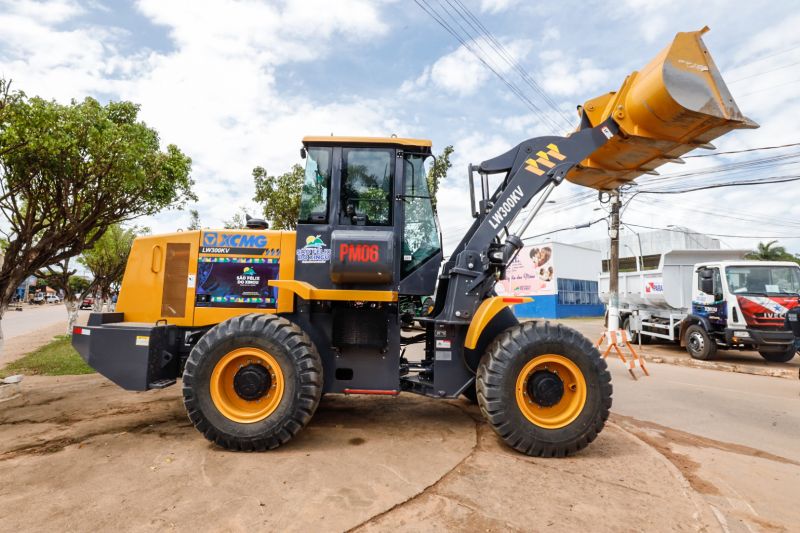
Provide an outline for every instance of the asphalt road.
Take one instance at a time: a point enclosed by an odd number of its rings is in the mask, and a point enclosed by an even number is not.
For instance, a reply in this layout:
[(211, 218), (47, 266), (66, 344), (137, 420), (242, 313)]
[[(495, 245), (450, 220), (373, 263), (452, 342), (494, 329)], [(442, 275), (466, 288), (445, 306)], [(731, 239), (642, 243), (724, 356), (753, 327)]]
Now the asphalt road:
[(612, 412), (659, 424), (716, 440), (749, 446), (800, 462), (800, 381), (770, 377), (658, 364), (649, 364), (651, 376), (633, 380), (620, 360), (610, 359), (614, 391)]
[(67, 312), (64, 304), (43, 304), (39, 306), (33, 306), (23, 305), (23, 311), (16, 311), (12, 308), (8, 309), (4, 314), (2, 320), (2, 328), (5, 340), (31, 333), (54, 324), (67, 321)]

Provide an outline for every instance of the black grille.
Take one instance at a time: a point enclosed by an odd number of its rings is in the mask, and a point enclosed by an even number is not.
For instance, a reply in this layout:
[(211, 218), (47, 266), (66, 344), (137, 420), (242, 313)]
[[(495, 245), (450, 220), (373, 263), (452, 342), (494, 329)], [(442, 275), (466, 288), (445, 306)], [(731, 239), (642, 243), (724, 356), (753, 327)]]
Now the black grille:
[(338, 308), (333, 310), (333, 344), (338, 347), (351, 346), (361, 346), (384, 347), (387, 342), (387, 313), (385, 309), (377, 308)]
[(788, 327), (793, 333), (795, 337), (800, 338), (800, 306), (798, 306), (788, 311), (786, 319)]

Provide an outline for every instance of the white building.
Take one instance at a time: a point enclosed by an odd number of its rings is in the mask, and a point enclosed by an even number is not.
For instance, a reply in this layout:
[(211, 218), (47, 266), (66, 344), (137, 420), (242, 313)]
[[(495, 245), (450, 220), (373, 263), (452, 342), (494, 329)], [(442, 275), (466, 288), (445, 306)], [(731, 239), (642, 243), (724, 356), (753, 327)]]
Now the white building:
[(598, 296), (598, 277), (601, 266), (601, 252), (581, 246), (554, 242), (547, 242), (540, 244), (525, 246), (506, 271), (506, 279), (500, 281), (496, 286), (498, 294), (533, 297), (533, 302), (514, 306), (514, 312), (518, 317), (531, 318), (539, 317), (550, 318), (559, 318), (575, 316), (598, 316), (604, 314), (604, 307)]

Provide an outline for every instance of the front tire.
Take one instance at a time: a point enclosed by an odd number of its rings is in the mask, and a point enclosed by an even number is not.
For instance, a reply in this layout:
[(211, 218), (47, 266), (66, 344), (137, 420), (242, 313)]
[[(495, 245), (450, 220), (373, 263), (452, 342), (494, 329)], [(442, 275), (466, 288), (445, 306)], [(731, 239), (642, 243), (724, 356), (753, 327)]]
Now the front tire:
[(694, 324), (687, 328), (685, 335), (685, 342), (687, 351), (692, 358), (699, 360), (710, 360), (715, 357), (717, 350), (716, 342), (709, 334), (705, 328), (700, 325)]
[(760, 349), (758, 351), (761, 356), (766, 360), (772, 362), (781, 362), (779, 363), (789, 362), (795, 356), (796, 352), (794, 345), (791, 345), (782, 350)]
[(286, 319), (269, 314), (249, 314), (230, 319), (209, 330), (193, 348), (187, 361), (183, 375), (183, 397), (188, 416), (194, 425), (207, 439), (227, 449), (241, 451), (261, 451), (275, 448), (287, 442), (309, 422), (318, 405), (322, 391), (322, 363), (317, 350), (307, 335)]
[(561, 457), (575, 453), (593, 441), (603, 428), (608, 416), (612, 401), (611, 378), (606, 364), (595, 347), (578, 332), (560, 325), (525, 323), (506, 330), (490, 347), (479, 366), (477, 380), (478, 402), (484, 416), (495, 432), (511, 447), (530, 456)]

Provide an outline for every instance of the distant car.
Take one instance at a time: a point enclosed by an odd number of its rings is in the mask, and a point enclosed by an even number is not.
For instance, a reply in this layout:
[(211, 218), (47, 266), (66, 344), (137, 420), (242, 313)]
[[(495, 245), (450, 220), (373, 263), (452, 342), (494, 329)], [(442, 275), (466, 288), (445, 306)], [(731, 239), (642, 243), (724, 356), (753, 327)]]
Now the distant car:
[(51, 304), (57, 304), (61, 302), (61, 300), (59, 296), (54, 294), (50, 294), (46, 296), (46, 303)]
[(90, 309), (93, 307), (94, 303), (94, 298), (92, 297), (85, 297), (81, 303), (80, 308), (81, 309)]
[(45, 295), (42, 293), (36, 293), (33, 298), (33, 303), (39, 305), (44, 304), (45, 302)]

